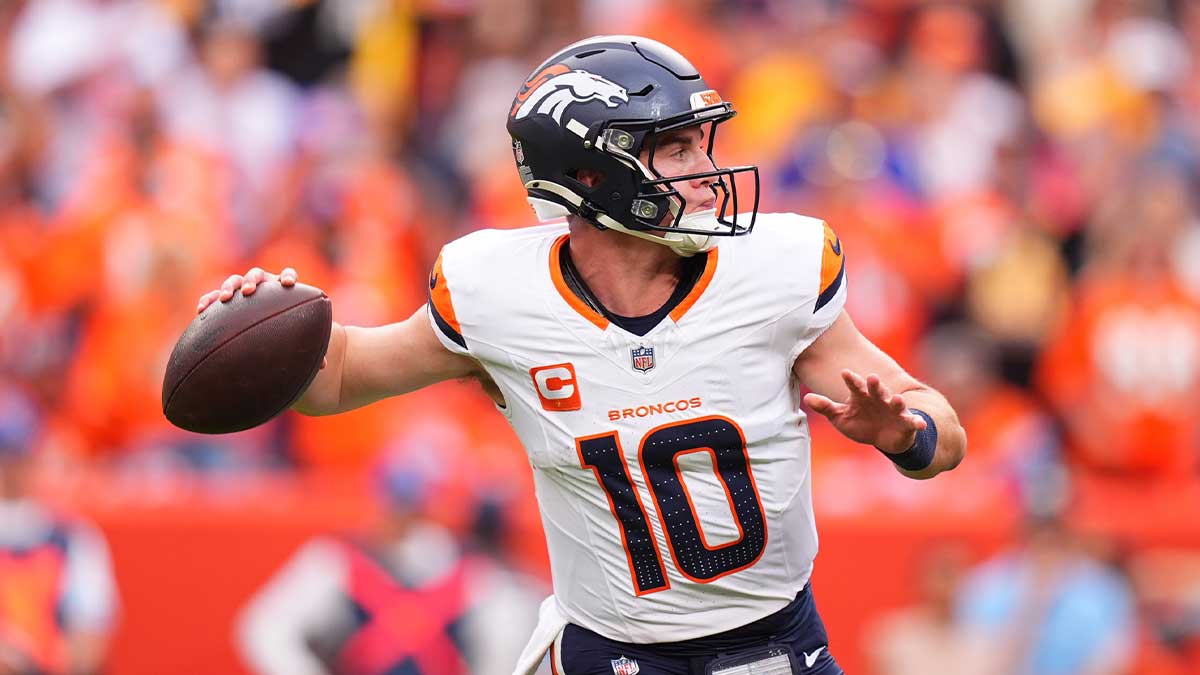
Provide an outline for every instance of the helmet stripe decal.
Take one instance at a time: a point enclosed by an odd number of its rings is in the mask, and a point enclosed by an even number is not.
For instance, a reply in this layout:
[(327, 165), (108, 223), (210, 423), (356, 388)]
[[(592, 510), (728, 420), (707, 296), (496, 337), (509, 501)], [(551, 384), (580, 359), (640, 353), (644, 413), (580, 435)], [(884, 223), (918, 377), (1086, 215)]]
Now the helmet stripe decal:
[(517, 95), (513, 106), (509, 116), (513, 116), (522, 103), (539, 87), (553, 76), (569, 72), (569, 68), (562, 64), (554, 64), (540, 71), (524, 83), (522, 89)]

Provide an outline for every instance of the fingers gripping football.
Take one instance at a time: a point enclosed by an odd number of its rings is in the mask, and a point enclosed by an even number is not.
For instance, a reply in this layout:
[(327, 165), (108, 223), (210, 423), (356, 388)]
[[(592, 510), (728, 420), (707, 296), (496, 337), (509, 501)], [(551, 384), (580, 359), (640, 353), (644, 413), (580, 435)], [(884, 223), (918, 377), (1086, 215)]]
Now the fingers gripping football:
[(225, 279), (219, 288), (204, 294), (199, 299), (197, 307), (197, 313), (201, 313), (216, 301), (227, 302), (231, 300), (236, 292), (240, 290), (243, 296), (249, 296), (254, 293), (258, 285), (269, 281), (278, 280), (283, 287), (292, 287), (298, 282), (298, 275), (292, 267), (285, 267), (279, 275), (269, 273), (258, 267), (254, 267), (243, 275), (234, 274)]
[[(258, 267), (253, 267), (244, 275), (230, 275), (221, 285), (218, 289), (203, 294), (199, 299), (197, 307), (197, 314), (203, 313), (209, 306), (218, 301), (225, 303), (230, 301), (236, 292), (240, 290), (243, 296), (250, 296), (255, 292), (258, 286), (269, 281), (276, 280), (284, 287), (294, 287), (298, 281), (298, 274), (294, 268), (286, 267), (277, 275), (265, 271)], [(320, 369), (327, 367), (327, 359), (322, 358)]]

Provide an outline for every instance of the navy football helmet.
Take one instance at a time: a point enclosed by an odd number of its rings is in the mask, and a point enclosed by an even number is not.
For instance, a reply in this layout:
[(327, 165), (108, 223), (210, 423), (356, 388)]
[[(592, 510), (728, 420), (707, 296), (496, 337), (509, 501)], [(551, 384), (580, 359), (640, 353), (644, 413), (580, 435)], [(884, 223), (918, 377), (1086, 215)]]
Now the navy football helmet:
[[(716, 126), (736, 115), (732, 107), (704, 82), (697, 70), (676, 51), (659, 42), (636, 36), (598, 36), (574, 43), (550, 57), (533, 72), (514, 99), (507, 124), (520, 177), (539, 220), (544, 222), (575, 213), (602, 228), (615, 229), (669, 246), (684, 256), (713, 248), (713, 237), (743, 235), (752, 231), (758, 208), (759, 180), (757, 166), (718, 168), (706, 172), (664, 177), (653, 166), (654, 145), (662, 132), (699, 124), (708, 125), (707, 152), (711, 162)], [(716, 208), (685, 215), (686, 201), (670, 183), (709, 178), (716, 197)], [(594, 185), (588, 186), (575, 177), (580, 169), (591, 169), (603, 177)], [(753, 195), (739, 195), (735, 174), (743, 174), (753, 186)], [(638, 158), (645, 149), (651, 159), (644, 165)]]

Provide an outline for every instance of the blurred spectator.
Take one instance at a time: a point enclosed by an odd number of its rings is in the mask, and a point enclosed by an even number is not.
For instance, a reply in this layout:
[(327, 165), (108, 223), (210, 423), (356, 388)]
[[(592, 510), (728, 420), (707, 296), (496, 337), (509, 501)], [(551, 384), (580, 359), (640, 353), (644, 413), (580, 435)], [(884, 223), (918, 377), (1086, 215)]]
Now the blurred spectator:
[(1025, 496), (1028, 513), (1021, 543), (978, 566), (965, 580), (958, 602), (957, 614), (962, 627), (991, 641), (994, 650), (993, 672), (1047, 675), (1118, 675), (1126, 672), (1132, 663), (1138, 626), (1134, 596), (1126, 578), (1091, 555), (1066, 520), (1067, 488), (1065, 473), (1047, 470)]
[(1181, 675), (1200, 671), (1200, 555), (1196, 551), (1176, 548), (1157, 547), (1134, 555), (1129, 565), (1144, 618), (1135, 671), (1139, 675)]
[(1072, 302), (1043, 358), (1038, 380), (1066, 425), (1075, 459), (1088, 468), (1123, 474), (1161, 475), (1194, 474), (1200, 457), (1200, 418), (1195, 413), (1195, 402), (1200, 394), (1200, 299), (1186, 291), (1173, 269), (1174, 250), (1186, 230), (1195, 226), (1194, 205), (1186, 182), (1177, 173), (1160, 169), (1142, 170), (1101, 203), (1089, 228), (1087, 265)]
[(918, 563), (919, 577), (915, 584), (920, 597), (917, 604), (881, 617), (868, 631), (865, 649), (871, 658), (871, 673), (877, 675), (1002, 675), (991, 667), (997, 662), (993, 652), (996, 646), (978, 634), (967, 631), (955, 619), (955, 604), (966, 565), (965, 551), (952, 545), (938, 545), (927, 552)]
[(123, 124), (135, 92), (163, 85), (184, 61), (187, 55), (184, 31), (159, 4), (142, 0), (125, 0), (103, 3), (80, 0), (49, 0), (45, 2), (7, 3), (8, 7), (23, 6), (13, 26), (6, 62), (14, 91), (40, 107), (48, 131), (36, 174), (36, 195), (44, 205), (57, 206), (74, 188), (76, 182), (86, 177), (115, 134), (124, 133)]
[(436, 476), (420, 462), (436, 461), (429, 457), (389, 458), (378, 469), (375, 479), (387, 513), (363, 536), (342, 535), (319, 537), (304, 545), (251, 601), (240, 617), (237, 640), (247, 663), (262, 675), (308, 675), (312, 674), (375, 675), (397, 672), (431, 675), (511, 672), (522, 643), (536, 621), (536, 607), (542, 594), (495, 557), (495, 536), (500, 533), (499, 513), (484, 511), (477, 520), (476, 551), (463, 551), (450, 533), (428, 517), (429, 502), (439, 490)]
[(964, 298), (968, 315), (1006, 346), (1028, 353), (1036, 352), (1044, 343), (1056, 317), (1060, 316), (1066, 305), (1070, 289), (1067, 267), (1059, 251), (1059, 244), (1050, 236), (1028, 225), (1017, 225), (1003, 235), (986, 256), (977, 261), (967, 283)]
[(546, 583), (521, 571), (509, 552), (514, 534), (511, 500), (496, 494), (484, 494), (476, 506), (467, 540), (467, 550), (477, 563), (472, 575), (470, 595), (475, 599), (470, 624), (477, 635), (483, 636), (473, 650), (471, 675), (510, 675), (524, 644), (537, 621), (537, 613), (542, 599), (551, 594)]
[(107, 546), (102, 534), (86, 523), (42, 503), (30, 494), (31, 456), (39, 434), (39, 412), (31, 399), (9, 384), (0, 382), (0, 673), (7, 675), (93, 675), (102, 672), (116, 613), (117, 600)]
[(1022, 101), (1009, 85), (989, 73), (999, 48), (983, 10), (969, 3), (936, 2), (919, 4), (911, 21), (906, 47), (906, 60), (899, 74), (905, 94), (909, 97), (916, 134), (916, 151), (924, 189), (933, 198), (950, 196), (974, 189), (986, 183), (992, 176), (997, 148), (1019, 131), (1023, 116)]
[(969, 324), (945, 324), (931, 331), (923, 341), (919, 359), (920, 371), (932, 386), (943, 392), (955, 407), (965, 427), (970, 429), (970, 462), (963, 465), (963, 469), (978, 477), (1006, 481), (1016, 495), (1025, 481), (1035, 477), (1059, 459), (1059, 442), (1051, 420), (1030, 396), (1000, 379), (997, 346), (983, 330)]
[(271, 199), (284, 181), (284, 171), (295, 145), (298, 92), (285, 78), (262, 67), (261, 46), (251, 26), (230, 16), (220, 15), (201, 26), (198, 48), (199, 63), (185, 70), (158, 94), (165, 135), (175, 142), (213, 155), (219, 170), (227, 176), (229, 207), (234, 216), (235, 236), (224, 244), (244, 253), (255, 251), (268, 235), (268, 229), (281, 205)]
[(921, 216), (895, 192), (873, 182), (836, 184), (828, 188), (822, 204), (822, 217), (836, 227), (849, 250), (856, 251), (854, 258), (847, 258), (847, 278), (853, 278), (861, 289), (848, 297), (847, 310), (867, 336), (899, 359), (911, 362), (921, 337), (928, 328), (938, 298), (946, 297), (947, 278), (952, 275), (939, 252), (935, 232), (917, 219)]

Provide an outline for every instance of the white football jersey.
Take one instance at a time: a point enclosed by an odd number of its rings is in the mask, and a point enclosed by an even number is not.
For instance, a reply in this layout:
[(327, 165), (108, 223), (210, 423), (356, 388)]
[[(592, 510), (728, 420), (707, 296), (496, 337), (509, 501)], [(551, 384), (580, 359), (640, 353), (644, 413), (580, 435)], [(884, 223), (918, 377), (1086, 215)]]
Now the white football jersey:
[(808, 581), (817, 547), (810, 488), (810, 438), (791, 367), (796, 357), (832, 323), (844, 305), (846, 290), (841, 242), (822, 221), (793, 214), (760, 214), (752, 235), (725, 239), (707, 255), (704, 271), (688, 296), (644, 337), (629, 333), (589, 308), (565, 285), (558, 254), (567, 237), (566, 224), (473, 233), (446, 245), (431, 275), (430, 318), (445, 347), (478, 360), (501, 390), (507, 407), (501, 409), (522, 441), (531, 463), (551, 562), (554, 593), (563, 615), (571, 622), (615, 640), (639, 643), (674, 641), (705, 636), (750, 623), (786, 606)]

